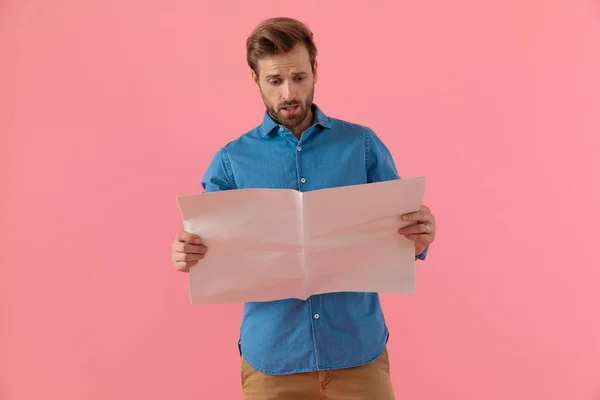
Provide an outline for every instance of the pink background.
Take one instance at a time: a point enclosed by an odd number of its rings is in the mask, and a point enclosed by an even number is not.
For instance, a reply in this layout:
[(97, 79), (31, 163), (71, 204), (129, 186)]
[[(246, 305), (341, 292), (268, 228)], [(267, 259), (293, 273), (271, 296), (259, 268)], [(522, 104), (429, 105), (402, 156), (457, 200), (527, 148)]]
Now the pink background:
[(239, 399), (239, 359), (236, 346), (242, 305), (190, 306), (185, 275), (170, 266), (170, 243), (182, 225), (174, 196), (202, 191), (199, 182), (215, 150), (259, 123), (264, 109), (245, 62), (244, 40), (256, 23), (269, 16), (288, 15), (302, 19), (314, 30), (319, 51), (320, 75), (315, 101), (332, 116), (371, 126), (391, 148), (402, 176), (428, 176), (427, 202), (437, 216), (440, 231), (427, 263), (419, 263), (416, 295), (383, 295), (384, 307), (392, 334), (389, 345), (395, 389), (399, 399), (514, 399), (600, 400), (600, 263), (598, 259), (600, 111), (600, 5), (589, 0), (555, 0), (376, 2), (350, 9), (347, 1), (264, 2), (168, 1), (8, 1), (0, 2), (0, 169), (2, 178), (0, 228), (0, 399)]

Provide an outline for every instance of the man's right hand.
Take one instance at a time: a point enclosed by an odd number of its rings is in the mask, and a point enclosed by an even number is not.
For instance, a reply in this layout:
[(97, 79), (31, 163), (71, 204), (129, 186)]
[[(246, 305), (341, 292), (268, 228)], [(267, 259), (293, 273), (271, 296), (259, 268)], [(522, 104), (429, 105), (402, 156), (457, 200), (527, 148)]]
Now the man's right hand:
[(172, 258), (173, 266), (178, 270), (184, 272), (189, 272), (189, 269), (197, 264), (199, 260), (203, 259), (207, 251), (207, 247), (203, 245), (200, 237), (185, 231), (181, 231), (177, 235), (172, 245)]

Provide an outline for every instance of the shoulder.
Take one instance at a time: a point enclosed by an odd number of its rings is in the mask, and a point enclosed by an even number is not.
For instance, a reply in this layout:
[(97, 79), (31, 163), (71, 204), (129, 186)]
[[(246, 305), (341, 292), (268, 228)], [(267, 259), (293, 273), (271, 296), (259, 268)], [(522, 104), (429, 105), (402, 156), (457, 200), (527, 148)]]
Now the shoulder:
[(360, 123), (332, 117), (329, 117), (329, 121), (332, 131), (349, 138), (363, 142), (367, 150), (373, 142), (378, 142), (380, 141), (374, 130), (370, 126)]
[(338, 129), (350, 133), (359, 135), (374, 134), (373, 130), (368, 126), (352, 121), (337, 118), (333, 117), (328, 117), (329, 122), (332, 128), (337, 130)]
[(240, 135), (234, 139), (227, 142), (218, 149), (217, 154), (222, 157), (226, 157), (227, 158), (230, 154), (234, 154), (244, 150), (248, 149), (249, 145), (256, 144), (262, 139), (262, 129), (260, 125)]
[(242, 154), (242, 152), (247, 151), (252, 146), (247, 146), (250, 142), (255, 141), (261, 138), (261, 132), (260, 125), (248, 131), (234, 139), (227, 142), (216, 150), (213, 156), (205, 175), (207, 179), (216, 175), (226, 175), (229, 180), (233, 180), (233, 175), (232, 171), (231, 160)]

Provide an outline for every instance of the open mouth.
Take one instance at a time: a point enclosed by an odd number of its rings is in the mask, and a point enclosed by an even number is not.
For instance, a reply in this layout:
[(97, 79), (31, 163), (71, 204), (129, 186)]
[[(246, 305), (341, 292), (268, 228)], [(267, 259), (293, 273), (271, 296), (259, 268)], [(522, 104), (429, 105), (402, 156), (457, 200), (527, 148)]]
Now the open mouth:
[(296, 112), (300, 106), (296, 105), (295, 106), (287, 107), (282, 108), (283, 112), (287, 114), (291, 114)]

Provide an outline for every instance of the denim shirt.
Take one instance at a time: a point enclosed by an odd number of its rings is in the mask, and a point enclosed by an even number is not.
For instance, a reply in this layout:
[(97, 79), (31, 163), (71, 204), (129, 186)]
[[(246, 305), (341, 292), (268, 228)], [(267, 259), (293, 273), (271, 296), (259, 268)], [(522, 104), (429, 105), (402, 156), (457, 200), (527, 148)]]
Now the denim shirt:
[[(221, 148), (216, 154), (202, 180), (202, 185), (206, 192), (252, 188), (294, 189), (303, 192), (320, 189), (400, 179), (390, 152), (372, 130), (366, 127), (326, 116), (317, 106), (313, 104), (314, 122), (298, 140), (290, 130), (277, 124), (266, 111), (262, 124)], [(366, 364), (376, 359), (384, 350), (389, 336), (378, 293), (341, 292), (314, 295), (304, 301), (297, 299), (245, 303), (238, 345), (241, 353), (252, 367), (267, 374), (285, 374), (352, 367)], [(428, 249), (416, 258), (424, 260)]]

